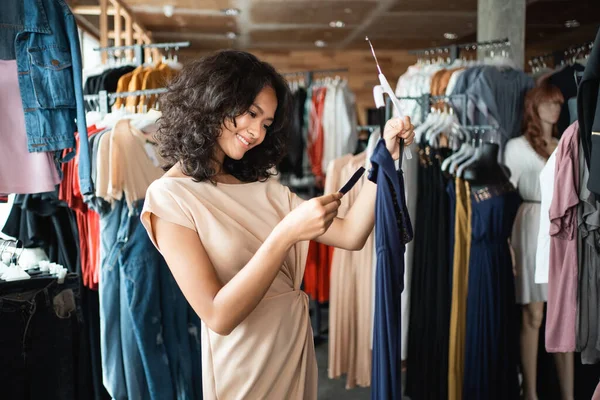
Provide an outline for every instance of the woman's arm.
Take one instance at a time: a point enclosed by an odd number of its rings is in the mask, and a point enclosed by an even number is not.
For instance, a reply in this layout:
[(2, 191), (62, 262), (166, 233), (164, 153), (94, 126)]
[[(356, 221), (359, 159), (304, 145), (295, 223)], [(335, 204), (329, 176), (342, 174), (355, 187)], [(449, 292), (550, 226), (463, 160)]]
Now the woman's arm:
[(151, 213), (152, 233), (160, 250), (184, 295), (197, 314), (211, 330), (221, 335), (227, 335), (245, 319), (256, 307), (262, 299), (278, 273), (291, 246), (298, 241), (312, 239), (326, 231), (337, 214), (340, 196), (335, 194), (313, 199), (304, 203), (289, 214), (275, 228), (248, 263), (228, 282), (224, 284), (219, 278), (197, 233), (193, 230), (164, 220)]
[(344, 218), (335, 218), (327, 232), (314, 240), (320, 243), (339, 248), (352, 251), (362, 249), (374, 227), (375, 216), (376, 184), (366, 179), (365, 182), (356, 200)]
[[(359, 250), (363, 248), (374, 226), (375, 218), (376, 184), (366, 179), (356, 200), (344, 218), (335, 218), (328, 231), (314, 240), (327, 245), (348, 250)], [(383, 137), (386, 142), (386, 146), (395, 161), (400, 155), (399, 139), (404, 138), (406, 147), (414, 141), (414, 126), (412, 125), (409, 116), (403, 119), (397, 118), (389, 120), (386, 124)]]

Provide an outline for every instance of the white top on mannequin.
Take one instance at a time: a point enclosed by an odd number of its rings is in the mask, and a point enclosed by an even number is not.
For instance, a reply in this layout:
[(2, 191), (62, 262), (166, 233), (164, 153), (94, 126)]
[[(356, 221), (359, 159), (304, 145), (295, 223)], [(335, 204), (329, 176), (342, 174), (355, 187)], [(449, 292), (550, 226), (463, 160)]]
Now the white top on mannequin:
[(553, 196), (554, 190), (554, 182), (556, 162), (556, 151), (554, 151), (543, 168), (539, 176), (541, 191), (541, 204), (540, 221), (538, 237), (538, 243), (536, 255), (535, 283), (539, 284), (548, 283), (549, 277), (550, 242), (550, 222), (549, 211)]

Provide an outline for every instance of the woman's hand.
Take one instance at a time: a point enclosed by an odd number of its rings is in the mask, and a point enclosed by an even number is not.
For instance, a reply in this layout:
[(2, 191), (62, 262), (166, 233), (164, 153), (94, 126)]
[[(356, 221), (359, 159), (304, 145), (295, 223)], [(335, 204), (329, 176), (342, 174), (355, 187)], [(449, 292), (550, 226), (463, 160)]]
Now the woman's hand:
[(406, 116), (403, 118), (394, 118), (387, 121), (384, 131), (383, 136), (388, 150), (395, 161), (400, 157), (400, 140), (404, 139), (406, 147), (413, 143), (415, 135), (414, 132), (414, 127), (411, 123), (410, 117)]
[(290, 243), (295, 243), (299, 241), (312, 240), (322, 235), (328, 230), (337, 214), (343, 194), (339, 193), (334, 193), (323, 196), (314, 198), (303, 203), (289, 213), (282, 221), (279, 227), (283, 229)]

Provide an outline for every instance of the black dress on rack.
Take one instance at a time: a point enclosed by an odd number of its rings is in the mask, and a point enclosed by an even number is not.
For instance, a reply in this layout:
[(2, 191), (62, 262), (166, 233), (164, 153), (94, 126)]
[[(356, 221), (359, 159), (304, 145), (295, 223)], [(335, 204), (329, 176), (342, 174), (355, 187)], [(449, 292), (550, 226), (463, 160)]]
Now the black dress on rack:
[(447, 190), (448, 179), (442, 175), (441, 163), (450, 153), (449, 149), (434, 149), (423, 140), (420, 145), (419, 156), (417, 207), (417, 216), (415, 224), (415, 245), (411, 285), (410, 320), (408, 339), (408, 355), (406, 393), (412, 400), (443, 399), (447, 398), (449, 334), (451, 294), (451, 262), (449, 249), (450, 245), (450, 202)]

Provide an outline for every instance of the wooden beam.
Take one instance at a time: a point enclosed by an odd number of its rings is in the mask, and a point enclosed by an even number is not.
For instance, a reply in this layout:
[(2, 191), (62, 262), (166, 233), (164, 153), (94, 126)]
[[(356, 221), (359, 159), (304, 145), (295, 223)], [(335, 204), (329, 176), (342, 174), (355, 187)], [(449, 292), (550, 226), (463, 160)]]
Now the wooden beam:
[(86, 33), (94, 37), (99, 41), (100, 37), (100, 33), (99, 29), (83, 16), (81, 15), (74, 15), (75, 18), (77, 22), (78, 27)]
[[(82, 5), (78, 5), (80, 6), (75, 6), (71, 7), (72, 13), (76, 15), (101, 15), (101, 6), (96, 6), (92, 5), (88, 6)], [(109, 7), (108, 9), (107, 7), (107, 15), (115, 15), (115, 10), (113, 7)]]
[[(101, 13), (100, 14), (99, 29), (100, 27), (100, 47), (108, 47), (108, 0), (99, 0)], [(107, 53), (103, 51), (101, 55), (101, 60), (103, 64), (106, 64), (108, 57)]]
[[(127, 46), (127, 33), (122, 31), (120, 36), (122, 41), (122, 43), (118, 45), (123, 45)], [(109, 31), (108, 33), (108, 37), (109, 39), (113, 39), (116, 41), (117, 36), (115, 31)], [(132, 32), (133, 39), (137, 39), (137, 37), (141, 34), (137, 33), (133, 34)], [(133, 40), (132, 40), (130, 45), (134, 44), (133, 43)]]
[[(125, 46), (129, 46), (133, 45), (134, 37), (132, 19), (131, 15), (127, 11), (123, 11), (125, 12), (124, 16), (125, 22)], [(129, 62), (133, 59), (133, 50), (126, 50), (126, 57)]]
[[(121, 8), (120, 4), (116, 4), (115, 6), (114, 4), (115, 9), (114, 24), (114, 31), (115, 35), (114, 40), (114, 45), (117, 46), (121, 46), (122, 44), (122, 25)], [(119, 57), (122, 53), (119, 51), (115, 53)]]

